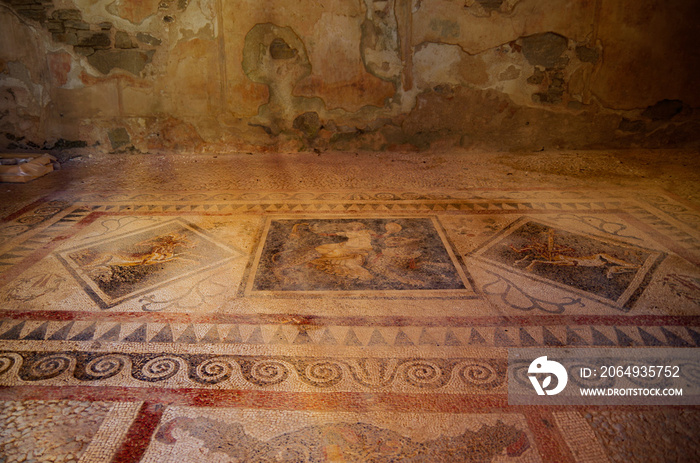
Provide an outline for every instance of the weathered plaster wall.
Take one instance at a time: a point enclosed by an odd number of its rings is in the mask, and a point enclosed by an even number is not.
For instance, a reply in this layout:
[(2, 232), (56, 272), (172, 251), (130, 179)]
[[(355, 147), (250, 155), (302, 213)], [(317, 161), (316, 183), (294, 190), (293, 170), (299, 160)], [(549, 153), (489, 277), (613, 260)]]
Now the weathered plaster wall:
[(695, 146), (700, 143), (700, 91), (697, 84), (700, 4), (691, 1), (621, 0), (0, 0), (0, 149), (54, 149), (84, 147), (111, 152), (283, 150), (312, 149), (419, 149), (454, 146), (494, 149), (537, 149)]

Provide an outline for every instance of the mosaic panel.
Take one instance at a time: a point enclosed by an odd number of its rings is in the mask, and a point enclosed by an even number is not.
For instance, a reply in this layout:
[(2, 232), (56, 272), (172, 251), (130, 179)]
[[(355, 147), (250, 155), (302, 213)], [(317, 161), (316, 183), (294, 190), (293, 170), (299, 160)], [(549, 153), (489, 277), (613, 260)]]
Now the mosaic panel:
[[(441, 192), (316, 192), (68, 193), (40, 200), (0, 222), (0, 399), (60, 401), (51, 413), (75, 416), (74, 396), (90, 404), (114, 403), (97, 411), (78, 447), (46, 454), (67, 461), (390, 461), (628, 461), (639, 457), (631, 446), (616, 448), (619, 431), (635, 442), (645, 441), (618, 420), (670, 422), (677, 418), (643, 410), (615, 415), (606, 411), (515, 409), (507, 405), (503, 347), (634, 346), (700, 347), (700, 245), (697, 213), (666, 196), (615, 191), (461, 191)], [(2, 441), (14, 459), (30, 459), (24, 437)], [(686, 414), (681, 426), (690, 429), (695, 417)], [(692, 444), (672, 455), (684, 457)]]
[(165, 284), (214, 267), (237, 255), (234, 251), (215, 241), (192, 224), (179, 220), (175, 220), (138, 231), (75, 247), (58, 253), (58, 257), (76, 279), (82, 283), (84, 289), (101, 308), (108, 308), (127, 300), (149, 292)]
[[(256, 420), (248, 410), (222, 410), (173, 407), (166, 411), (152, 443), (144, 457), (143, 462), (168, 461), (196, 461), (204, 456), (212, 461), (244, 461), (248, 462), (297, 461), (390, 462), (394, 461), (423, 462), (490, 461), (531, 462), (540, 461), (530, 430), (521, 416), (516, 414), (468, 415), (423, 414), (418, 416), (404, 413), (333, 413), (258, 412)], [(279, 427), (287, 431), (265, 431), (263, 421), (280, 423)]]
[(432, 218), (372, 218), (332, 219), (297, 218), (293, 219), (271, 219), (266, 228), (263, 244), (254, 263), (254, 273), (247, 289), (249, 294), (264, 293), (316, 292), (427, 291), (438, 292), (444, 290), (466, 291), (469, 286), (464, 271), (438, 231), (439, 224)]
[(528, 218), (522, 218), (505, 229), (473, 254), (485, 261), (496, 265), (501, 269), (537, 280), (549, 282), (561, 287), (570, 288), (575, 292), (627, 311), (649, 283), (652, 273), (664, 256), (662, 252), (649, 250), (635, 245), (554, 227)]

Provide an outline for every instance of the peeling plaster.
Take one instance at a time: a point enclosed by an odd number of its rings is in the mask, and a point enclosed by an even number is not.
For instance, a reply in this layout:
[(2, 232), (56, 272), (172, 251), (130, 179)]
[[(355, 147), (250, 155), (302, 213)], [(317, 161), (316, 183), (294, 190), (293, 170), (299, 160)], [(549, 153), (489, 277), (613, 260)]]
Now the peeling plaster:
[[(24, 6), (21, 15), (0, 0), (0, 26), (8, 32), (0, 48), (0, 88), (14, 89), (5, 93), (2, 126), (41, 142), (48, 134), (57, 139), (98, 141), (108, 147), (110, 132), (123, 127), (136, 150), (241, 148), (290, 149), (429, 147), (433, 143), (475, 146), (493, 140), (511, 140), (514, 145), (565, 144), (561, 137), (576, 146), (627, 146), (698, 139), (700, 93), (684, 65), (700, 64), (696, 48), (677, 38), (691, 28), (692, 7), (684, 6), (681, 12), (668, 11), (659, 0), (649, 0), (657, 7), (652, 18), (637, 1), (623, 0), (616, 5), (589, 0), (288, 0), (54, 0), (33, 13)], [(619, 62), (633, 67), (632, 75)]]

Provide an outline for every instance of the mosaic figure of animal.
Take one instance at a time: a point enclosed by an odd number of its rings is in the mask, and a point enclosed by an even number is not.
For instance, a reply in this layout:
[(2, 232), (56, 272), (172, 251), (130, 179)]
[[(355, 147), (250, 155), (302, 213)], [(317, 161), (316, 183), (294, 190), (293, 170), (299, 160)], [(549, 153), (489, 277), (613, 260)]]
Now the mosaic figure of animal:
[(132, 252), (119, 250), (96, 253), (90, 256), (89, 260), (81, 265), (82, 269), (92, 276), (102, 277), (106, 274), (111, 274), (111, 267), (124, 267), (147, 266), (169, 262), (182, 258), (187, 252), (178, 252), (178, 248), (193, 248), (193, 244), (184, 234), (170, 233), (139, 242), (133, 247), (145, 250)]
[(570, 247), (559, 245), (554, 242), (555, 230), (548, 230), (547, 243), (535, 242), (529, 245), (519, 248), (509, 245), (511, 249), (519, 254), (526, 254), (523, 258), (515, 261), (514, 265), (527, 264), (525, 271), (534, 271), (535, 267), (541, 265), (576, 267), (592, 267), (605, 269), (606, 277), (610, 279), (617, 274), (635, 271), (641, 267), (606, 253), (596, 253), (582, 256), (576, 255), (577, 251)]

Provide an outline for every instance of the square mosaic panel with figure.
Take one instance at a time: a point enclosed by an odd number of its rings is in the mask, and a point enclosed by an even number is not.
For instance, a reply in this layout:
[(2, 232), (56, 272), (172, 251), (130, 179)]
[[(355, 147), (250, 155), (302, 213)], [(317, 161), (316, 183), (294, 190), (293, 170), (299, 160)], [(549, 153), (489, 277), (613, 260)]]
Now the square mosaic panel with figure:
[(306, 292), (323, 291), (346, 292), (369, 291), (471, 291), (466, 275), (433, 218), (363, 218), (341, 219), (337, 218), (299, 219), (271, 219), (266, 226), (263, 243), (254, 262), (253, 275), (248, 284), (247, 292)]

